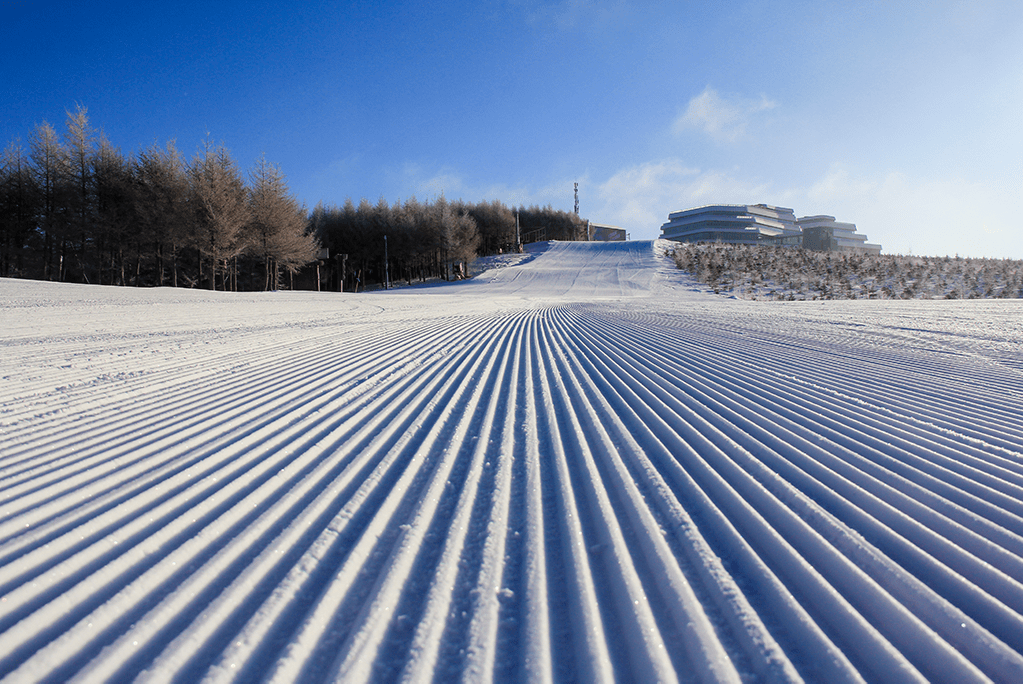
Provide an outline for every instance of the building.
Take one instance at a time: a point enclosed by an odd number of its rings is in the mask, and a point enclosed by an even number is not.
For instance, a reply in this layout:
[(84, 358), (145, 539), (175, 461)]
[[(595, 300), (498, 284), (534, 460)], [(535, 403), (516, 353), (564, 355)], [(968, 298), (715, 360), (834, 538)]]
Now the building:
[(881, 245), (866, 242), (866, 236), (856, 233), (856, 224), (837, 222), (834, 216), (820, 215), (799, 218), (797, 222), (802, 234), (802, 246), (807, 249), (819, 251), (857, 251), (878, 254), (881, 250)]
[(588, 241), (624, 241), (628, 238), (625, 229), (614, 226), (588, 222)]
[(709, 205), (672, 213), (661, 227), (662, 238), (683, 242), (719, 242), (745, 244), (755, 244), (767, 241), (778, 243), (799, 238), (799, 232), (793, 210), (764, 204), (751, 205)]
[(661, 238), (683, 242), (716, 242), (736, 244), (766, 244), (801, 247), (818, 250), (880, 252), (881, 245), (866, 243), (866, 236), (856, 233), (855, 224), (837, 222), (834, 217), (821, 215), (805, 217), (797, 219), (792, 209), (764, 204), (750, 205), (707, 205), (669, 214), (668, 221), (661, 226)]

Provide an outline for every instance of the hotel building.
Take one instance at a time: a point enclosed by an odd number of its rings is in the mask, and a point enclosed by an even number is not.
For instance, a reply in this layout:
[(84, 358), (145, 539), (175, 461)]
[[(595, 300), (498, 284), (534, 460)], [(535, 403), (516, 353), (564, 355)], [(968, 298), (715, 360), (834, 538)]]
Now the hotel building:
[(751, 205), (707, 205), (669, 214), (668, 221), (661, 226), (661, 238), (683, 242), (716, 242), (738, 244), (766, 244), (796, 246), (825, 251), (858, 251), (870, 253), (880, 253), (881, 245), (866, 243), (866, 236), (856, 233), (855, 224), (837, 222), (833, 216), (816, 215), (797, 219), (792, 209), (764, 204)]

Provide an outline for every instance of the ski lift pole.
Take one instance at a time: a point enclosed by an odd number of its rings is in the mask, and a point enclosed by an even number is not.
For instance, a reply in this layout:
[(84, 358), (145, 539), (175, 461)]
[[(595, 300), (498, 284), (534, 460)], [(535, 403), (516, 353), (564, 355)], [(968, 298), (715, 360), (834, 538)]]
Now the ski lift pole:
[(385, 251), (385, 289), (389, 289), (389, 267), (388, 250), (388, 246), (387, 235), (384, 235)]

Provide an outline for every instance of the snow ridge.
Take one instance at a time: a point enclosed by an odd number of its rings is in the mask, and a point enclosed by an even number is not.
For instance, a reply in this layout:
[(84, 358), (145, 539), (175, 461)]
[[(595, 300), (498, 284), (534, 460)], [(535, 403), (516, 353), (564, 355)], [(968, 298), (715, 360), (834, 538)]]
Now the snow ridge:
[(360, 295), (182, 293), (1, 281), (0, 370), (0, 681), (613, 681), (1023, 681), (1023, 365), (1018, 345), (1023, 309), (1017, 302), (745, 302), (704, 295), (650, 243), (599, 244), (554, 243), (536, 257), (451, 286)]

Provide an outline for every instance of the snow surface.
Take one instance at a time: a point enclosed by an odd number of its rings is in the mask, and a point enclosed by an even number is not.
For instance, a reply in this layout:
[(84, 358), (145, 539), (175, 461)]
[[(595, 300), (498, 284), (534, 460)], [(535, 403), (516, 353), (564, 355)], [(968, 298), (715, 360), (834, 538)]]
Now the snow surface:
[(546, 251), (448, 286), (369, 293), (223, 293), (170, 289), (156, 291), (0, 279), (0, 674), (5, 682), (108, 681), (799, 681), (1023, 681), (1023, 303), (1016, 301), (749, 302), (713, 296), (675, 270), (657, 243), (552, 243)]

